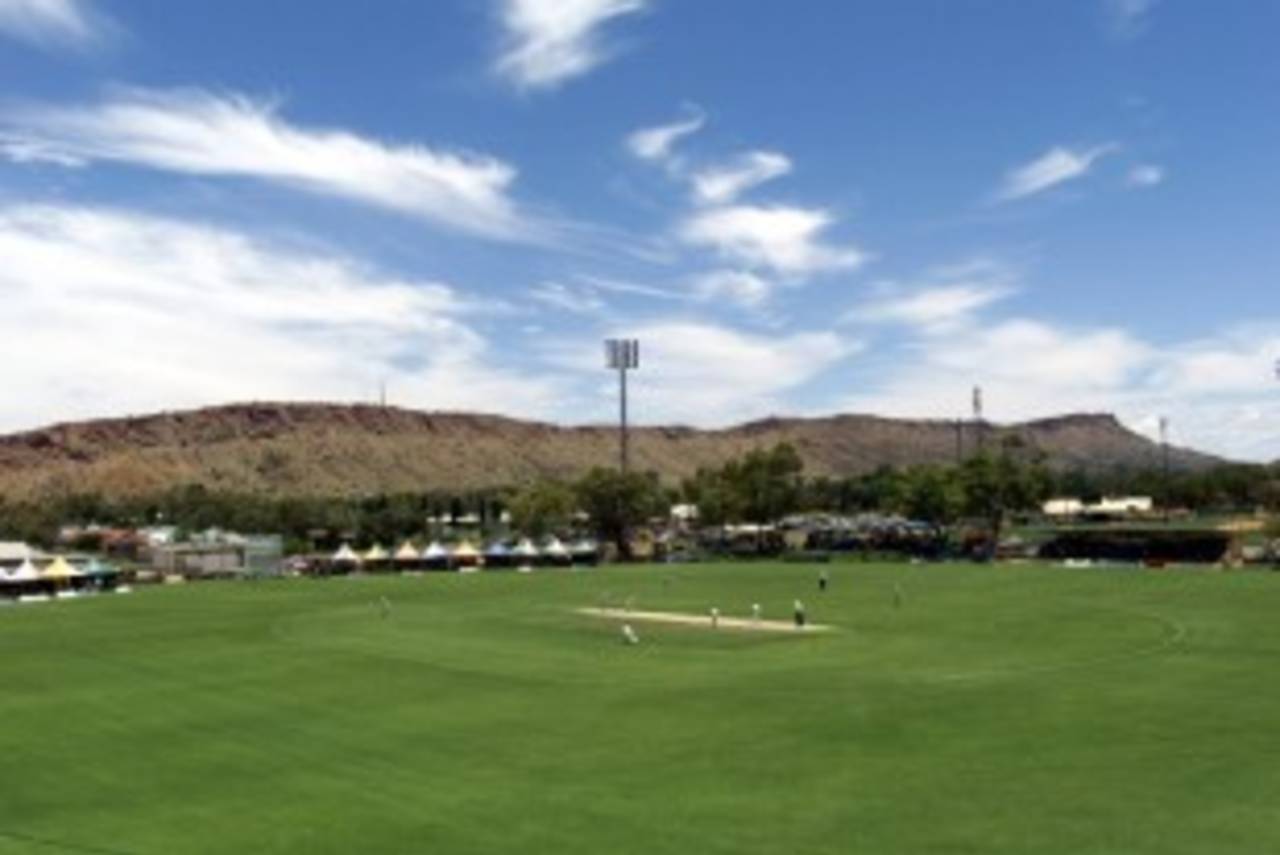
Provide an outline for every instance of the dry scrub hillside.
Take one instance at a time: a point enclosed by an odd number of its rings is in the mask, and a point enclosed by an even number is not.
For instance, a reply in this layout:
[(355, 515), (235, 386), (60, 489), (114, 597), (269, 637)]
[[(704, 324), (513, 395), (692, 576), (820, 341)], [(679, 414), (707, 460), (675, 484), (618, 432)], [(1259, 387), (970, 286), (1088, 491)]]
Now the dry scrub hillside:
[[(485, 415), (424, 412), (364, 405), (254, 403), (128, 418), (67, 424), (0, 437), (0, 495), (20, 500), (54, 492), (100, 492), (106, 496), (139, 495), (195, 482), (216, 489), (302, 495), (327, 495), (505, 486), (539, 477), (570, 478), (595, 465), (613, 465), (617, 452), (616, 430), (610, 427), (568, 427)], [(798, 447), (810, 475), (849, 476), (886, 464), (898, 466), (955, 459), (958, 433), (954, 422), (893, 420), (857, 414), (818, 418), (775, 418), (719, 430), (660, 426), (634, 430), (631, 457), (636, 468), (657, 470), (665, 479), (677, 479), (704, 465), (715, 465), (752, 448), (788, 441)], [(996, 442), (1001, 434), (1016, 433), (1046, 453), (1056, 467), (1157, 466), (1159, 448), (1107, 415), (1075, 415), (1008, 426), (983, 428), (985, 442)], [(1180, 449), (1172, 453), (1178, 468), (1209, 466), (1215, 458)], [(970, 451), (978, 439), (975, 426), (964, 428), (963, 448)]]

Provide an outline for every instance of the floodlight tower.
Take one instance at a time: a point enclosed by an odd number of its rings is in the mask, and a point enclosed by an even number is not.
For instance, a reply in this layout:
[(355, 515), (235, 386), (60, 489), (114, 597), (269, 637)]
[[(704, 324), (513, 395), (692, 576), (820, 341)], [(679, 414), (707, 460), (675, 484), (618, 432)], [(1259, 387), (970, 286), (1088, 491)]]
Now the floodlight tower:
[(605, 341), (607, 367), (618, 372), (620, 396), (620, 471), (625, 474), (628, 470), (628, 421), (627, 398), (627, 375), (629, 370), (638, 369), (639, 361), (639, 347), (637, 339), (609, 339)]

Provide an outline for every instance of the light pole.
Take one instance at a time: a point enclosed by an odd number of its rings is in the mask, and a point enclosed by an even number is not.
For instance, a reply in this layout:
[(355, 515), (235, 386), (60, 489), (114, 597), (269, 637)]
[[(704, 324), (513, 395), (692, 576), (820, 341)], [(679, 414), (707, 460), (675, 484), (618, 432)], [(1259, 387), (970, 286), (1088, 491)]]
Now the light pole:
[(607, 367), (617, 371), (619, 376), (620, 404), (620, 470), (624, 475), (628, 470), (628, 424), (627, 401), (627, 371), (639, 368), (639, 347), (637, 339), (609, 339), (605, 341)]

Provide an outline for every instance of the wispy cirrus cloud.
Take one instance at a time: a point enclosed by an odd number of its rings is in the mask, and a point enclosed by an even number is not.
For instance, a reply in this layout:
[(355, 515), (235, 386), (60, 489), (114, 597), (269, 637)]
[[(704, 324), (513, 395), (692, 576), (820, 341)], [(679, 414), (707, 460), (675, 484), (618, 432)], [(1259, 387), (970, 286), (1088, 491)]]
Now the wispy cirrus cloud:
[(628, 295), (634, 295), (664, 300), (679, 300), (684, 299), (684, 295), (670, 289), (653, 285), (590, 275), (584, 275), (579, 277), (583, 281), (601, 290), (614, 293)]
[(845, 321), (863, 323), (888, 323), (905, 325), (931, 332), (943, 332), (969, 320), (980, 310), (1008, 296), (1009, 290), (1001, 286), (980, 283), (959, 283), (934, 286), (871, 302), (845, 315)]
[(69, 164), (107, 161), (184, 174), (245, 177), (413, 216), (449, 228), (494, 239), (535, 240), (544, 228), (525, 216), (509, 193), (517, 175), (515, 167), (491, 156), (414, 144), (389, 144), (344, 130), (302, 127), (283, 119), (276, 104), (236, 94), (222, 95), (199, 89), (162, 90), (118, 89), (99, 103), (79, 106), (24, 106), (9, 110), (0, 120), (0, 152), (14, 159), (32, 159)]
[(101, 42), (113, 29), (113, 25), (86, 0), (0, 0), (0, 33), (44, 47), (69, 47), (82, 48)]
[(678, 161), (673, 161), (675, 145), (683, 138), (697, 132), (705, 125), (706, 117), (699, 108), (689, 107), (686, 112), (690, 114), (681, 119), (660, 125), (641, 128), (629, 134), (626, 140), (626, 146), (632, 155), (642, 160), (672, 166), (678, 165)]
[(983, 310), (1013, 295), (1018, 289), (1018, 274), (1015, 268), (1000, 259), (978, 256), (956, 264), (935, 267), (926, 271), (916, 280), (908, 282), (882, 281), (874, 284), (875, 296), (857, 305), (842, 316), (842, 322), (849, 324), (894, 325), (911, 328), (921, 334), (936, 335), (948, 333), (972, 323)]
[(1161, 0), (1102, 0), (1108, 28), (1112, 35), (1121, 39), (1129, 39), (1141, 35), (1149, 25), (1151, 13)]
[(1051, 188), (1086, 175), (1099, 159), (1114, 151), (1118, 147), (1114, 142), (1083, 149), (1056, 146), (1034, 160), (1008, 171), (995, 195), (996, 201), (1004, 202), (1022, 199), (1041, 193)]
[(693, 292), (696, 298), (705, 302), (724, 301), (749, 309), (758, 308), (764, 304), (773, 292), (774, 284), (765, 278), (750, 272), (735, 270), (715, 270), (696, 276), (693, 280)]
[(19, 428), (75, 417), (94, 417), (250, 399), (367, 399), (379, 380), (387, 380), (399, 402), (424, 407), (551, 413), (557, 398), (555, 380), (502, 367), (474, 322), (484, 314), (448, 285), (389, 276), (348, 258), (298, 251), (221, 228), (119, 210), (76, 206), (25, 206), (0, 207), (0, 286), (7, 308), (0, 315), (0, 360), (21, 365), (0, 408), (0, 428)]
[(575, 77), (585, 74), (608, 59), (612, 52), (601, 36), (601, 29), (614, 19), (642, 11), (647, 5), (646, 0), (500, 0), (499, 19), (503, 32), (503, 48), (495, 64), (495, 71), (520, 89), (526, 90), (554, 88)]
[(563, 311), (581, 315), (599, 315), (607, 309), (607, 304), (592, 286), (571, 285), (553, 281), (541, 283), (530, 290), (529, 296), (536, 302), (557, 311)]
[(775, 206), (737, 205), (711, 208), (697, 212), (682, 222), (677, 231), (679, 239), (690, 246), (710, 249), (726, 259), (753, 269), (768, 270), (784, 276), (803, 276), (835, 270), (852, 270), (865, 262), (867, 255), (853, 246), (837, 246), (824, 242), (823, 233), (834, 223), (833, 216), (821, 209), (779, 205)]
[(698, 171), (690, 177), (695, 198), (701, 204), (726, 204), (734, 201), (742, 193), (758, 185), (787, 174), (792, 171), (792, 162), (787, 156), (778, 152), (757, 150), (744, 153), (725, 163), (714, 165)]
[(40, 141), (7, 136), (0, 132), (0, 156), (17, 164), (45, 164), (67, 168), (80, 168), (88, 165), (88, 160), (68, 153), (56, 146)]
[(1130, 187), (1145, 188), (1154, 187), (1164, 182), (1166, 175), (1166, 170), (1161, 166), (1154, 164), (1141, 164), (1131, 168), (1126, 177), (1126, 182)]

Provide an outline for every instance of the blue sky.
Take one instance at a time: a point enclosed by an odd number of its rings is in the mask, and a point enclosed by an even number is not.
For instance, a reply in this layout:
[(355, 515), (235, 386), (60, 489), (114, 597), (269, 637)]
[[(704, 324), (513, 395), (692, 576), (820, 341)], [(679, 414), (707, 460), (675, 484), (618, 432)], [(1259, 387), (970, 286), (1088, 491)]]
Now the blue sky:
[(613, 381), (602, 368), (601, 338), (632, 334), (643, 342), (633, 410), (640, 421), (719, 425), (769, 415), (855, 411), (946, 419), (966, 414), (972, 386), (984, 387), (988, 417), (1004, 421), (1076, 411), (1110, 411), (1149, 435), (1167, 415), (1175, 441), (1251, 460), (1280, 457), (1280, 311), (1275, 211), (1280, 210), (1279, 5), (1261, 0), (1213, 4), (1180, 0), (777, 2), (770, 0), (454, 0), (360, 3), (122, 0), (0, 0), (0, 356), (7, 367), (0, 428), (249, 399), (373, 400), (384, 382), (393, 403), (429, 409), (474, 409), (581, 424), (613, 417)]

